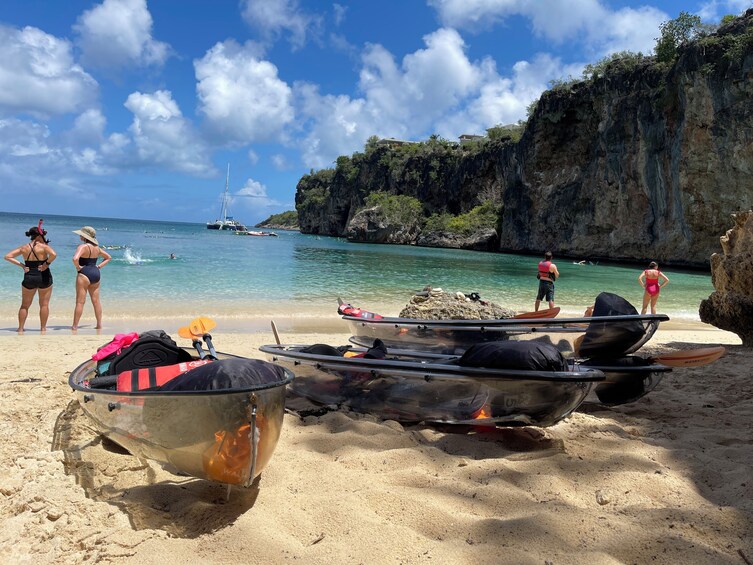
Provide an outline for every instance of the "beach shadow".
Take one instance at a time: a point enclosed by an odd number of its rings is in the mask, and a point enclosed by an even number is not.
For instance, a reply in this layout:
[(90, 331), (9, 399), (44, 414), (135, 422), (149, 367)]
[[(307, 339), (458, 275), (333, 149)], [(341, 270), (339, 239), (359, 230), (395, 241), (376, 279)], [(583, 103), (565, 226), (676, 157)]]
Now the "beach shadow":
[[(534, 459), (551, 456), (564, 452), (565, 448), (563, 439), (553, 438), (539, 428), (529, 427), (493, 427), (416, 422), (397, 422), (405, 431), (399, 433), (416, 432), (412, 435), (419, 439), (420, 444), (430, 446), (452, 455), (471, 456), (477, 459), (495, 459), (499, 458)], [(339, 414), (353, 422), (353, 431), (357, 431), (357, 422), (370, 417), (343, 407), (317, 405), (305, 399), (296, 399), (295, 409), (285, 409), (290, 413), (297, 416), (306, 423), (310, 423), (309, 418), (334, 432), (333, 427), (342, 427), (341, 423), (327, 417), (332, 414)], [(331, 447), (329, 442), (312, 442), (311, 448), (322, 453), (330, 452)], [(359, 448), (367, 448), (367, 442), (359, 441)], [(383, 423), (390, 420), (374, 420)], [(377, 445), (373, 449), (381, 449)]]
[[(753, 520), (749, 474), (750, 462), (753, 458), (753, 438), (747, 425), (741, 426), (747, 415), (753, 413), (753, 382), (750, 378), (749, 368), (753, 359), (753, 351), (740, 345), (721, 344), (727, 349), (725, 355), (707, 366), (674, 368), (651, 393), (634, 402), (612, 407), (591, 406), (578, 408), (580, 412), (613, 419), (623, 431), (629, 427), (639, 430), (640, 436), (669, 453), (681, 465), (688, 470), (689, 476), (702, 496), (719, 508), (729, 507), (738, 509), (751, 524)], [(670, 342), (665, 347), (679, 350), (698, 348), (698, 343)], [(703, 347), (718, 345), (710, 342)]]
[(134, 456), (117, 444), (103, 437), (91, 426), (78, 401), (73, 399), (58, 416), (53, 430), (52, 451), (62, 451), (65, 473), (73, 477), (89, 499), (110, 504), (126, 514), (134, 530), (155, 529), (165, 531), (171, 536), (190, 539), (220, 530), (234, 523), (237, 518), (252, 508), (259, 493), (261, 476), (248, 488), (235, 487), (188, 477), (177, 477)]

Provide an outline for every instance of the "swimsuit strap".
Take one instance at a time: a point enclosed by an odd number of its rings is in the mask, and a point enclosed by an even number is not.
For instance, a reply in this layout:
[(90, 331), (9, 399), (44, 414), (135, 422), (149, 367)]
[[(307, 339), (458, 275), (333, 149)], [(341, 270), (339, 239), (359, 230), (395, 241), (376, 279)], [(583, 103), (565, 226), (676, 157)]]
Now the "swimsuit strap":
[(34, 249), (34, 243), (36, 242), (32, 242), (28, 245), (30, 246), (30, 251), (27, 257), (26, 256), (26, 261), (31, 261), (31, 257), (32, 253), (38, 262), (39, 258)]

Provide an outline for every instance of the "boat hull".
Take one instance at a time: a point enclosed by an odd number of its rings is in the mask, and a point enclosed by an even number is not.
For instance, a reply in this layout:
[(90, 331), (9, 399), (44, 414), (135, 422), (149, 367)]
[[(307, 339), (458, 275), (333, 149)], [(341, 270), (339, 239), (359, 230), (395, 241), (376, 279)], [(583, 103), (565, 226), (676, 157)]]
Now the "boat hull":
[[(425, 320), (385, 317), (378, 319), (367, 319), (344, 315), (343, 319), (348, 323), (352, 342), (368, 348), (379, 338), (388, 348), (399, 348), (450, 354), (459, 354), (475, 344), (489, 341), (522, 340), (535, 340), (553, 345), (566, 356), (579, 357), (591, 357), (595, 351), (608, 352), (608, 357), (619, 357), (636, 351), (652, 338), (661, 321), (670, 319), (664, 315), (637, 315), (558, 319), (438, 320)], [(590, 350), (578, 351), (578, 343), (589, 332), (594, 336), (589, 343)]]
[(663, 378), (664, 374), (671, 371), (671, 367), (658, 364), (647, 364), (639, 366), (620, 366), (619, 360), (614, 361), (587, 361), (583, 365), (603, 371), (606, 380), (596, 386), (585, 402), (611, 406), (621, 405), (637, 401), (656, 388)]
[(421, 422), (489, 427), (504, 426), (552, 426), (575, 410), (604, 376), (599, 370), (586, 369), (569, 372), (483, 369), (447, 364), (449, 357), (421, 352), (389, 351), (389, 359), (375, 359), (336, 357), (301, 352), (301, 345), (268, 345), (260, 348), (270, 361), (296, 372), (296, 378), (289, 388), (289, 393), (321, 405), (346, 406), (354, 411), (403, 422)]
[[(72, 372), (69, 381), (84, 411), (98, 431), (136, 456), (157, 462), (170, 472), (228, 484), (247, 486), (260, 474), (270, 460), (280, 436), (284, 413), (286, 386), (294, 377), (286, 370), (286, 380), (237, 390), (163, 392), (157, 391), (122, 392), (89, 388), (86, 383), (95, 376), (96, 362), (87, 360)], [(221, 355), (225, 359), (233, 356)]]

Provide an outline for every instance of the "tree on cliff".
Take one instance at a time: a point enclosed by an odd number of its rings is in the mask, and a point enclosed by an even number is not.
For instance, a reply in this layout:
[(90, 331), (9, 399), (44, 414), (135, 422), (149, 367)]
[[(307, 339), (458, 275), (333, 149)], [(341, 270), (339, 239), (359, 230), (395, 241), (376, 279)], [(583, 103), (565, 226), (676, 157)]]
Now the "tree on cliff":
[(655, 53), (659, 62), (664, 62), (671, 63), (676, 57), (678, 47), (694, 39), (700, 32), (702, 25), (701, 18), (696, 15), (692, 15), (686, 12), (682, 11), (678, 17), (670, 21), (664, 22), (660, 25), (660, 30), (661, 36), (656, 39)]

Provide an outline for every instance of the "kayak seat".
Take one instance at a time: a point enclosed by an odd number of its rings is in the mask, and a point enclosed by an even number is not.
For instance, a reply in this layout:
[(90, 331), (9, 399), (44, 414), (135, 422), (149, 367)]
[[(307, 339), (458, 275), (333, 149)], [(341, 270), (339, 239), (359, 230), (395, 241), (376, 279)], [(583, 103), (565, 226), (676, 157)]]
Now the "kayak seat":
[(153, 337), (149, 336), (136, 341), (111, 361), (107, 373), (111, 375), (116, 375), (126, 371), (137, 369), (170, 365), (193, 360), (193, 356), (184, 349), (159, 337)]

